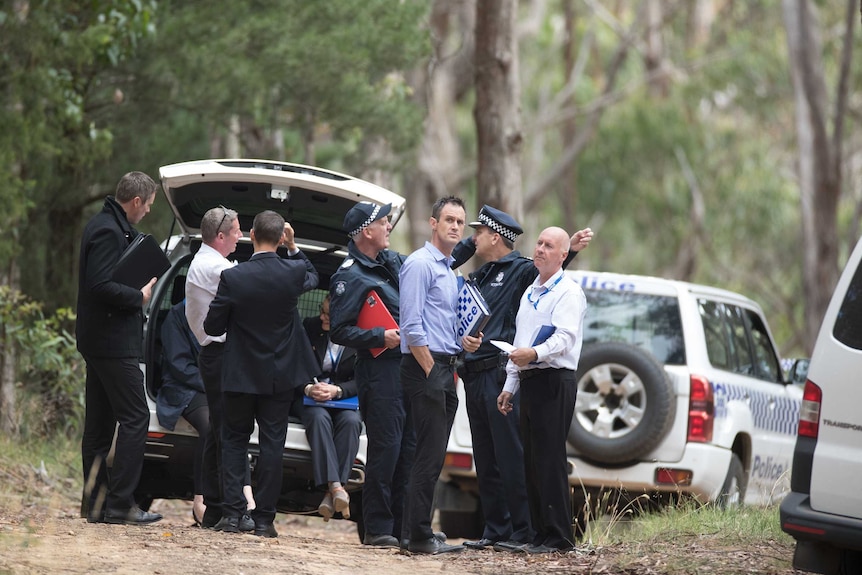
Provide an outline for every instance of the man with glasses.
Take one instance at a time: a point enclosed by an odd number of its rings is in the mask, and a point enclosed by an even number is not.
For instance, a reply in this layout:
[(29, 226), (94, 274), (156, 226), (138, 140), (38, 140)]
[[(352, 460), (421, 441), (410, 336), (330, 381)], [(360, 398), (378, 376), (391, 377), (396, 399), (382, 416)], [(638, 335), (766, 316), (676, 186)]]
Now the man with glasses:
[[(210, 433), (206, 443), (203, 462), (203, 492), (206, 509), (200, 525), (205, 528), (214, 528), (222, 517), (221, 474), (221, 431), (223, 424), (223, 410), (221, 394), (222, 357), (226, 335), (213, 337), (205, 333), (203, 326), (210, 304), (216, 295), (222, 271), (236, 265), (226, 257), (235, 251), (239, 239), (243, 237), (236, 211), (220, 206), (209, 209), (203, 216), (200, 225), (203, 244), (191, 262), (186, 279), (186, 318), (201, 347), (199, 358), (199, 366), (206, 393), (210, 416)], [(254, 530), (254, 522), (246, 514), (240, 523), (241, 530), (248, 531)]]

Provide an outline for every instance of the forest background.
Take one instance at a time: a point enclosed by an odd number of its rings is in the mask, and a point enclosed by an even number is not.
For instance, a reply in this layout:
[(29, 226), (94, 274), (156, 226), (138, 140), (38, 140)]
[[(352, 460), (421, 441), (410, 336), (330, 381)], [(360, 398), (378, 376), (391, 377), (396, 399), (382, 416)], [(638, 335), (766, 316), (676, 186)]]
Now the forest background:
[[(528, 256), (542, 227), (593, 228), (597, 239), (575, 263), (579, 268), (675, 278), (737, 290), (761, 303), (784, 356), (808, 356), (840, 269), (860, 235), (862, 216), (861, 66), (852, 64), (859, 47), (859, 0), (605, 0), (246, 0), (1, 0), (0, 5), (0, 353), (0, 430), (16, 433), (75, 429), (82, 403), (82, 363), (74, 348), (73, 321), (81, 229), (126, 171), (143, 170), (156, 178), (161, 165), (202, 158), (255, 157), (317, 165), (371, 180), (406, 196), (409, 209), (393, 247), (407, 253), (426, 239), (430, 205), (441, 195), (456, 194), (466, 199), (470, 218), (485, 202), (513, 213), (527, 229), (517, 245)], [(172, 214), (162, 196), (138, 228), (163, 240), (171, 230)]]

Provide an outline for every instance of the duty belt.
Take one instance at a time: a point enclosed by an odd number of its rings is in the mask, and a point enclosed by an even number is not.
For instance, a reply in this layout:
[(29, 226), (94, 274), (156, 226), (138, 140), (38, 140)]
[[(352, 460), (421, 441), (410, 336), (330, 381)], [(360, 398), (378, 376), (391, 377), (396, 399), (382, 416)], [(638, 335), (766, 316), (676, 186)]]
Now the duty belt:
[(471, 361), (464, 361), (464, 371), (467, 373), (476, 373), (499, 367), (500, 365), (500, 360), (498, 356)]

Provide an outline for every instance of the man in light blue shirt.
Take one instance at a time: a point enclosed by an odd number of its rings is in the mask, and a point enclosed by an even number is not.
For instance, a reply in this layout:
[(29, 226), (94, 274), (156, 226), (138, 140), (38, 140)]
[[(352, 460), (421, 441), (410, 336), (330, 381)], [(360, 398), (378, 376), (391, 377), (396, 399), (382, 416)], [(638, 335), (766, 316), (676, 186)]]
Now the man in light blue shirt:
[(478, 337), (464, 336), (460, 342), (457, 335), (457, 310), (458, 288), (457, 279), (451, 269), (451, 252), (461, 239), (466, 222), (466, 213), (462, 199), (449, 196), (435, 202), (429, 222), (432, 230), (431, 240), (410, 255), (401, 267), (400, 280), (401, 381), (411, 405), (416, 439), (416, 454), (409, 482), (410, 488), (407, 506), (409, 537), (408, 550), (414, 553), (433, 554), (461, 551), (464, 547), (448, 545), (435, 537), (431, 527), (432, 504), (435, 484), (443, 465), (448, 440), (458, 403), (455, 385), (455, 365), (462, 350), (475, 351), (481, 343), (481, 333)]

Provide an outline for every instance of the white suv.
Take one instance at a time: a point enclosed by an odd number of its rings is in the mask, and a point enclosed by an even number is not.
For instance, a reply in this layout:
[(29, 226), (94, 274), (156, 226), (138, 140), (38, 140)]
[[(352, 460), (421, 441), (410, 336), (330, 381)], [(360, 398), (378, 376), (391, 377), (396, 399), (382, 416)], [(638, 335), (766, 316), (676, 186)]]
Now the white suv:
[[(569, 477), (580, 529), (589, 515), (603, 511), (602, 504), (620, 506), (647, 493), (650, 504), (669, 502), (683, 495), (723, 505), (747, 502), (765, 504), (779, 499), (789, 488), (789, 473), (803, 388), (786, 379), (768, 325), (759, 306), (748, 298), (726, 290), (652, 277), (583, 271), (566, 272), (583, 287), (588, 301), (574, 418), (569, 434)], [(450, 438), (446, 464), (436, 491), (442, 529), (450, 535), (481, 536), (482, 518), (478, 504), (471, 436), (463, 392), (459, 385), (461, 401)]]
[(836, 287), (819, 331), (805, 385), (798, 435), (794, 453), (790, 494), (780, 503), (781, 528), (797, 540), (793, 563), (794, 568), (821, 573), (862, 573), (862, 492), (859, 481), (862, 476), (862, 386), (858, 383), (862, 366), (862, 239), (852, 254)]
[[(234, 159), (192, 161), (161, 167), (160, 174), (164, 194), (180, 227), (180, 234), (172, 236), (164, 245), (172, 265), (154, 287), (152, 299), (146, 307), (142, 357), (150, 419), (143, 472), (135, 497), (145, 510), (155, 498), (192, 499), (192, 464), (197, 435), (193, 427), (181, 417), (174, 431), (159, 426), (155, 401), (161, 381), (162, 348), (161, 325), (172, 304), (182, 300), (186, 273), (193, 256), (201, 246), (200, 221), (206, 210), (219, 205), (236, 210), (245, 236), (229, 259), (243, 261), (252, 256), (253, 248), (248, 233), (255, 215), (266, 208), (280, 213), (294, 228), (297, 244), (314, 264), (320, 279), (318, 288), (302, 295), (297, 306), (303, 318), (318, 314), (320, 304), (328, 292), (330, 276), (338, 269), (346, 255), (347, 236), (342, 229), (344, 214), (359, 201), (392, 204), (391, 217), (394, 226), (404, 212), (406, 201), (401, 196), (368, 182), (339, 173), (307, 166), (264, 160)], [(277, 508), (281, 512), (315, 514), (322, 495), (314, 486), (309, 446), (299, 418), (291, 417), (283, 454), (283, 484)], [(356, 521), (360, 539), (363, 535), (361, 488), (363, 484), (367, 442), (364, 431), (347, 488), (351, 493), (351, 520)], [(253, 470), (258, 457), (256, 429), (248, 449)]]

